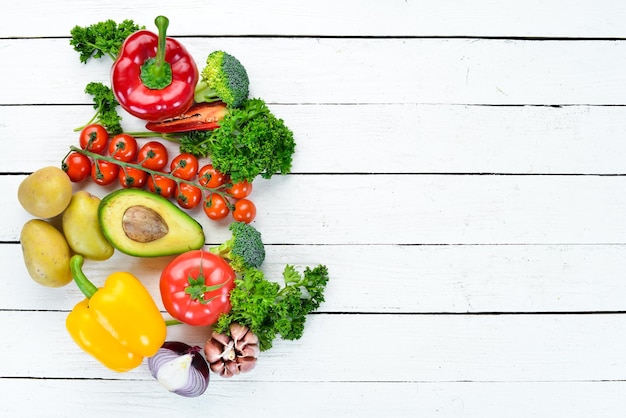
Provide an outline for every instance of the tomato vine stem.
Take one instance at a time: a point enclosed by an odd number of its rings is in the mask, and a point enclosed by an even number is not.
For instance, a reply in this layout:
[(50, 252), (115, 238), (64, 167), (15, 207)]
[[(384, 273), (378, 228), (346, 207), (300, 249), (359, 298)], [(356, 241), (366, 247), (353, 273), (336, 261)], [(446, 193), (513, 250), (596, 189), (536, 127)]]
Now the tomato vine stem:
[(126, 168), (133, 168), (145, 172), (151, 176), (154, 181), (154, 176), (159, 176), (171, 179), (176, 183), (177, 187), (182, 183), (188, 184), (197, 188), (209, 194), (213, 194), (214, 193), (220, 195), (226, 199), (233, 196), (223, 190), (230, 186), (229, 182), (213, 189), (202, 185), (198, 182), (192, 180), (188, 180), (175, 176), (171, 174), (147, 168), (138, 163), (125, 162), (112, 157), (103, 155), (83, 149), (73, 145), (71, 145), (68, 155), (73, 151), (87, 156), (94, 160), (94, 164), (98, 161), (106, 161), (117, 165), (126, 171)]

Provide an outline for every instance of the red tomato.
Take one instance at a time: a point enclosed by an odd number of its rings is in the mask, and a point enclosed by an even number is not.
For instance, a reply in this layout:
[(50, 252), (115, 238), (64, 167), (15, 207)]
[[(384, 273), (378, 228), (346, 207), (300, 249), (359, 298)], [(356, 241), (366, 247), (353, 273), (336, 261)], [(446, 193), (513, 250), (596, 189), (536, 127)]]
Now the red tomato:
[(208, 188), (217, 188), (221, 186), (227, 182), (230, 177), (219, 172), (214, 168), (212, 164), (208, 164), (199, 169), (198, 176), (198, 180), (201, 185)]
[(204, 211), (209, 218), (213, 220), (220, 220), (225, 218), (229, 214), (230, 210), (227, 202), (223, 196), (216, 193), (211, 193), (205, 200), (203, 206)]
[(90, 124), (81, 130), (79, 138), (79, 144), (82, 149), (96, 153), (101, 154), (106, 150), (108, 144), (109, 136), (107, 131), (102, 125), (96, 124)]
[(255, 219), (256, 215), (256, 207), (253, 202), (247, 199), (241, 199), (235, 202), (233, 213), (233, 218), (237, 221), (249, 223)]
[(177, 177), (187, 180), (192, 180), (196, 175), (198, 171), (198, 159), (194, 155), (187, 153), (181, 153), (175, 157), (172, 161), (170, 165), (171, 174)]
[(165, 267), (160, 278), (160, 292), (165, 309), (174, 318), (184, 323), (195, 326), (207, 326), (215, 323), (222, 313), (228, 313), (231, 308), (229, 293), (234, 288), (235, 272), (223, 258), (208, 251), (198, 250), (190, 250), (176, 257)]
[(119, 181), (121, 186), (125, 188), (142, 188), (146, 183), (148, 175), (145, 171), (132, 167), (126, 167), (119, 170)]
[(183, 208), (187, 209), (191, 209), (197, 206), (202, 200), (202, 192), (199, 188), (194, 186), (187, 183), (182, 183), (178, 185), (177, 194), (177, 203)]
[(176, 190), (176, 182), (170, 178), (156, 174), (148, 176), (147, 183), (148, 188), (151, 192), (159, 194), (166, 198), (171, 198), (174, 194)]
[(131, 162), (137, 155), (137, 143), (136, 139), (132, 136), (127, 134), (119, 134), (114, 136), (111, 140), (109, 144), (109, 155), (118, 160), (126, 162)]
[(161, 143), (157, 141), (151, 141), (144, 144), (139, 150), (137, 158), (138, 162), (144, 167), (152, 170), (159, 171), (163, 169), (167, 164), (169, 157), (166, 147)]
[(229, 188), (226, 191), (229, 195), (236, 199), (241, 199), (249, 196), (252, 191), (252, 183), (245, 180), (234, 184)]
[(86, 179), (90, 175), (91, 171), (91, 160), (86, 156), (77, 152), (71, 152), (66, 158), (62, 165), (62, 169), (65, 171), (72, 182), (80, 182)]
[(92, 165), (91, 176), (93, 180), (96, 184), (103, 185), (108, 185), (114, 182), (118, 177), (119, 167), (117, 164), (102, 160), (98, 160)]

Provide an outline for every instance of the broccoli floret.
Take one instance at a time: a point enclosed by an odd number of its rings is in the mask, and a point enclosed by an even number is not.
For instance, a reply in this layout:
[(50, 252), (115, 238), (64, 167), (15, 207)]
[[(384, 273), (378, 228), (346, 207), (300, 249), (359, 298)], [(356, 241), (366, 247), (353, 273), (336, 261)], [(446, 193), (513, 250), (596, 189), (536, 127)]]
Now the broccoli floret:
[(252, 226), (243, 222), (232, 222), (228, 228), (232, 233), (232, 237), (220, 245), (210, 249), (211, 252), (220, 256), (228, 260), (233, 270), (240, 272), (250, 268), (259, 268), (265, 259), (265, 251), (260, 232)]
[(223, 51), (213, 51), (207, 58), (206, 65), (201, 73), (201, 79), (196, 88), (194, 98), (196, 102), (211, 102), (220, 100), (230, 107), (239, 107), (243, 101), (248, 97), (249, 91), (249, 79), (246, 70), (237, 58)]

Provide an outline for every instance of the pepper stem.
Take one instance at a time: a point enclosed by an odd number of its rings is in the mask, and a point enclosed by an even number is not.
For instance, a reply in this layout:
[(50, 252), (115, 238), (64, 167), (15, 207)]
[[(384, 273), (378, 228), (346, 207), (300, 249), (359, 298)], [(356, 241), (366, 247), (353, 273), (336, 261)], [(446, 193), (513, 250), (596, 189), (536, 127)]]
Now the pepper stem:
[(156, 57), (155, 66), (160, 69), (164, 65), (165, 61), (166, 41), (166, 32), (169, 25), (169, 21), (167, 17), (163, 16), (157, 16), (155, 20), (155, 24), (158, 30), (158, 39), (157, 52)]
[(155, 24), (158, 30), (158, 36), (156, 56), (145, 61), (141, 68), (140, 78), (143, 84), (150, 89), (157, 90), (163, 89), (171, 83), (173, 78), (170, 64), (165, 60), (166, 48), (166, 33), (169, 22), (168, 18), (164, 16), (158, 16), (155, 20)]
[(82, 270), (84, 260), (83, 256), (79, 254), (76, 254), (71, 257), (70, 262), (70, 268), (72, 276), (77, 286), (81, 291), (87, 298), (91, 298), (98, 290), (98, 289), (94, 284), (89, 281)]

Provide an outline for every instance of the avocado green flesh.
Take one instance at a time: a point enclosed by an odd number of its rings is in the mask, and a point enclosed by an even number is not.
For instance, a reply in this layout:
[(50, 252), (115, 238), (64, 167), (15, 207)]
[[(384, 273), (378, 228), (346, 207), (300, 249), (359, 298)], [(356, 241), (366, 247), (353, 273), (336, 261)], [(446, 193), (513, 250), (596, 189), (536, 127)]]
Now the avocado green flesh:
[[(98, 218), (101, 229), (107, 240), (118, 250), (129, 255), (140, 257), (151, 257), (180, 254), (190, 250), (199, 249), (205, 244), (205, 236), (202, 226), (193, 218), (173, 203), (159, 195), (147, 191), (136, 189), (120, 189), (109, 194), (101, 200), (98, 210)], [(160, 233), (151, 235), (147, 238), (141, 239), (131, 232), (127, 213), (137, 213), (139, 211), (149, 215), (140, 222), (135, 219), (136, 226), (139, 230), (154, 231), (161, 231)]]

